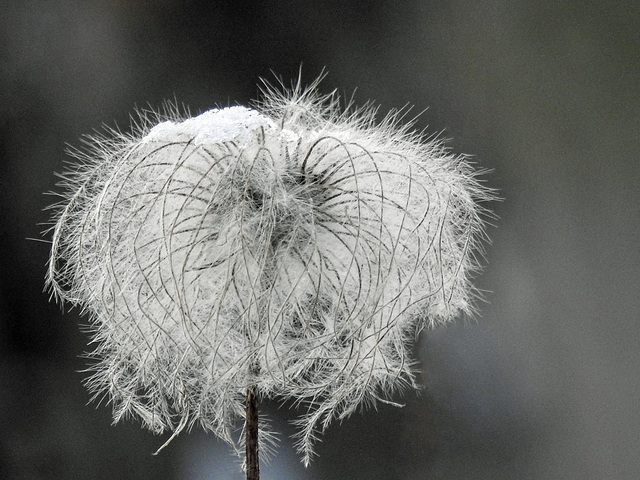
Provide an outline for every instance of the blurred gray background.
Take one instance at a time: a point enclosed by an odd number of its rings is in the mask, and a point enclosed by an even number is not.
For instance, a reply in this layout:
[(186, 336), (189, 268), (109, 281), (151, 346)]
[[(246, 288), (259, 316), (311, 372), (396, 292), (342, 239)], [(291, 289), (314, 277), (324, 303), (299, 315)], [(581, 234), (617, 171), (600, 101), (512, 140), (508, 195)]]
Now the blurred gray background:
[(42, 292), (48, 244), (26, 239), (41, 238), (49, 214), (42, 210), (56, 199), (42, 194), (55, 189), (55, 173), (65, 169), (65, 147), (105, 123), (127, 129), (132, 110), (175, 98), (197, 112), (219, 105), (244, 104), (257, 96), (258, 77), (294, 79), (302, 63), (304, 82), (311, 82), (325, 66), (329, 74), (320, 87), (380, 103), (380, 113), (412, 103), (421, 112), (418, 127), (442, 133), (456, 152), (472, 154), (480, 167), (494, 170), (486, 180), (505, 200), (492, 206), (499, 218), (489, 230), (493, 243), (487, 247), (487, 267), (477, 283), (488, 299), (479, 316), (422, 334), (415, 349), (422, 366), (423, 392), (404, 395), (404, 409), (382, 406), (332, 426), (318, 446), (319, 458), (305, 471), (292, 449), (286, 420), (292, 413), (264, 406), (283, 433), (279, 452), (263, 470), (263, 479), (640, 479), (640, 303), (639, 296), (640, 238), (640, 2), (575, 1), (315, 1), (3, 0), (0, 5), (0, 479), (243, 479), (229, 448), (199, 430), (180, 436), (158, 456), (151, 455), (164, 441), (131, 422), (112, 427), (110, 406), (91, 404), (82, 383), (87, 339), (76, 311), (65, 314)]

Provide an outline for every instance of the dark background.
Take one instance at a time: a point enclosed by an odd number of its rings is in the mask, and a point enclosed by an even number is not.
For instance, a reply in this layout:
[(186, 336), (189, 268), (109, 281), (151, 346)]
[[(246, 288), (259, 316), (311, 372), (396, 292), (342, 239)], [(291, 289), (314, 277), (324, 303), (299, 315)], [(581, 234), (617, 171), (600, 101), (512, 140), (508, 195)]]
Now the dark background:
[[(279, 453), (263, 469), (263, 479), (631, 479), (640, 478), (640, 306), (639, 293), (640, 242), (640, 3), (628, 1), (346, 1), (165, 1), (4, 0), (0, 8), (0, 479), (243, 479), (227, 446), (198, 431), (181, 435), (157, 457), (150, 454), (165, 441), (131, 422), (112, 427), (109, 406), (91, 404), (82, 383), (87, 338), (76, 311), (63, 314), (42, 290), (49, 245), (27, 239), (40, 238), (49, 214), (42, 210), (56, 199), (42, 194), (55, 188), (55, 173), (64, 170), (66, 145), (106, 123), (126, 129), (135, 106), (160, 106), (164, 99), (176, 99), (197, 112), (219, 105), (244, 104), (257, 96), (258, 77), (294, 79), (301, 65), (306, 84), (326, 67), (328, 74), (320, 89), (380, 103), (380, 113), (411, 103), (422, 112), (417, 127), (444, 133), (454, 151), (474, 154), (479, 166), (494, 170), (487, 180), (505, 199), (493, 206), (500, 220), (488, 231), (494, 243), (487, 248), (487, 267), (478, 282), (490, 302), (480, 306), (482, 315), (422, 334), (415, 350), (422, 364), (422, 394), (407, 393), (403, 410), (384, 406), (331, 427), (318, 446), (319, 458), (305, 471), (292, 449), (285, 422)], [(291, 414), (267, 406), (276, 424)]]

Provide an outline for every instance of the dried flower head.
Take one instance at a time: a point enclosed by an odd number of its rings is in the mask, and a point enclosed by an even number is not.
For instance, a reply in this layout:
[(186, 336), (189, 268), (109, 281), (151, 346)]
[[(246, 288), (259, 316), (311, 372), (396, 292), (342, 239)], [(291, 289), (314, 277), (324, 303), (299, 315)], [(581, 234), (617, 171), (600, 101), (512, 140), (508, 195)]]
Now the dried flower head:
[(174, 110), (163, 117), (145, 114), (132, 134), (114, 132), (89, 138), (90, 149), (75, 153), (81, 164), (64, 178), (67, 192), (57, 211), (47, 283), (58, 298), (82, 307), (92, 323), (96, 365), (88, 386), (98, 395), (106, 395), (113, 404), (115, 421), (131, 414), (154, 432), (179, 431), (198, 423), (235, 446), (233, 427), (244, 415), (245, 393), (253, 387), (261, 398), (280, 398), (305, 405), (307, 413), (299, 421), (299, 447), (306, 464), (310, 460), (315, 432), (324, 430), (333, 419), (347, 417), (359, 406), (388, 400), (396, 389), (413, 385), (413, 362), (407, 349), (419, 329), (448, 321), (460, 312), (470, 312), (475, 294), (469, 279), (478, 266), (474, 255), (483, 236), (482, 202), (491, 198), (464, 157), (451, 155), (440, 142), (399, 127), (397, 112), (376, 125), (373, 108), (340, 110), (337, 95), (319, 96), (313, 87), (280, 93), (267, 85), (262, 103), (251, 109), (238, 106), (211, 110), (192, 118), (181, 118)]

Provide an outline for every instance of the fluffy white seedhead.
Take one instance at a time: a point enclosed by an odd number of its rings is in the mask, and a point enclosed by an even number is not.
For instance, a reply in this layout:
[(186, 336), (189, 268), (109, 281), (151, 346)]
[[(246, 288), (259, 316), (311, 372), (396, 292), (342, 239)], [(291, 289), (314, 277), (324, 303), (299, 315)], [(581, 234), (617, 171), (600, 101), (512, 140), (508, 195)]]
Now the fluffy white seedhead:
[(47, 283), (58, 298), (83, 307), (93, 326), (95, 369), (89, 388), (113, 402), (115, 421), (131, 414), (154, 432), (179, 431), (197, 423), (234, 445), (233, 428), (243, 416), (246, 389), (256, 387), (261, 398), (279, 398), (303, 405), (306, 413), (299, 421), (299, 447), (306, 464), (310, 460), (315, 433), (324, 430), (334, 418), (344, 419), (359, 406), (388, 400), (396, 389), (414, 385), (409, 345), (421, 328), (446, 322), (461, 312), (470, 312), (475, 293), (469, 281), (477, 266), (474, 254), (483, 235), (482, 203), (492, 197), (478, 182), (465, 158), (449, 154), (440, 143), (408, 132), (393, 115), (376, 125), (372, 108), (340, 112), (336, 95), (320, 97), (313, 89), (281, 93), (267, 87), (261, 104), (254, 108), (234, 107), (211, 110), (193, 118), (180, 118), (174, 113), (153, 127), (148, 120), (130, 136), (117, 133), (91, 139), (92, 149), (76, 155), (83, 163), (66, 177), (67, 193), (57, 212)]

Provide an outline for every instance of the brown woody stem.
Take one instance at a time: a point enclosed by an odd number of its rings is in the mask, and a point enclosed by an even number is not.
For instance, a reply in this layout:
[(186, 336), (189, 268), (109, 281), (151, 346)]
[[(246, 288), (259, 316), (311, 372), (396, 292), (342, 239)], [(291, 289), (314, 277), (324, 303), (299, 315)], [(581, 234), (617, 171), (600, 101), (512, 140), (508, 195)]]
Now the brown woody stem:
[(246, 419), (245, 423), (246, 445), (246, 480), (259, 480), (258, 436), (258, 398), (255, 388), (252, 387), (247, 390), (246, 405)]

